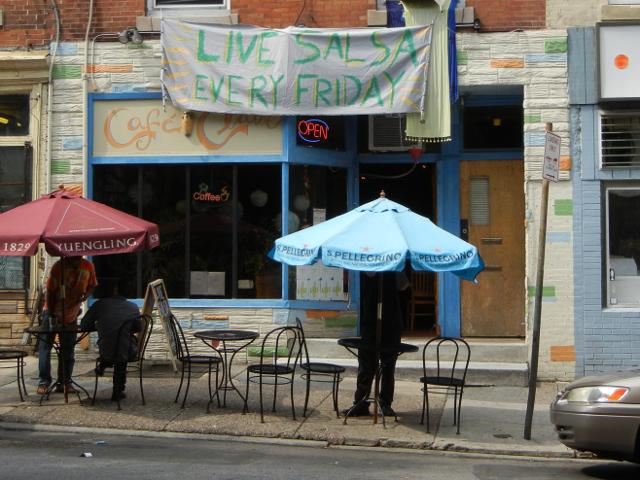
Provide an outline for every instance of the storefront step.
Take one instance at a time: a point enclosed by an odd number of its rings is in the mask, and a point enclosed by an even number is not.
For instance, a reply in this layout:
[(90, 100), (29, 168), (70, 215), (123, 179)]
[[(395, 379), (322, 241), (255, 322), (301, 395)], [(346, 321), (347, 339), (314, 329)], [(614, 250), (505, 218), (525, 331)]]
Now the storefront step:
[[(492, 385), (511, 386), (526, 386), (528, 382), (528, 368), (527, 363), (499, 362), (470, 362), (467, 377), (467, 384), (471, 386), (488, 386)], [(416, 384), (422, 375), (422, 361), (398, 359), (396, 366), (396, 379), (410, 381), (415, 380)], [(357, 360), (354, 358), (349, 359), (341, 358), (315, 358), (310, 361), (320, 361), (338, 364), (346, 367), (346, 376), (354, 376), (357, 374)]]
[[(528, 363), (528, 346), (522, 339), (467, 339), (470, 345), (472, 361), (477, 362), (510, 363)], [(320, 338), (307, 338), (307, 343), (310, 356), (321, 358), (347, 359), (352, 356), (346, 349), (337, 344), (336, 339)], [(430, 338), (406, 338), (402, 341), (419, 347), (418, 352), (403, 355), (402, 360), (420, 361), (422, 357), (422, 348)], [(444, 350), (444, 359), (451, 358), (452, 351)]]

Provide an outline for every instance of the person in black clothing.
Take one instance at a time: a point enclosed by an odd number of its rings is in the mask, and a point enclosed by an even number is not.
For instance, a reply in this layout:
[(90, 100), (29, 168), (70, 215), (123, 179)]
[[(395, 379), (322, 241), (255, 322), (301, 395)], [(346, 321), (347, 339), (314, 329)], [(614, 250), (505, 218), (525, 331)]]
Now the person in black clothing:
[(113, 286), (111, 296), (96, 301), (89, 309), (81, 321), (81, 329), (96, 329), (98, 333), (99, 361), (96, 371), (97, 375), (102, 375), (107, 367), (114, 366), (112, 402), (126, 397), (125, 392), (127, 361), (131, 361), (137, 355), (138, 343), (135, 333), (141, 331), (141, 323), (139, 319), (140, 312), (136, 305), (117, 293), (117, 285)]
[(395, 376), (395, 369), (398, 352), (393, 348), (400, 344), (403, 326), (403, 311), (402, 304), (404, 297), (399, 293), (409, 287), (409, 282), (404, 272), (390, 272), (370, 273), (361, 273), (361, 306), (360, 335), (366, 345), (370, 345), (372, 349), (362, 348), (358, 350), (358, 365), (357, 384), (352, 407), (343, 411), (346, 416), (369, 416), (369, 400), (377, 366), (375, 353), (378, 293), (380, 282), (379, 275), (382, 275), (382, 325), (380, 363), (382, 365), (380, 381), (379, 404), (384, 416), (396, 416), (391, 406), (394, 398)]

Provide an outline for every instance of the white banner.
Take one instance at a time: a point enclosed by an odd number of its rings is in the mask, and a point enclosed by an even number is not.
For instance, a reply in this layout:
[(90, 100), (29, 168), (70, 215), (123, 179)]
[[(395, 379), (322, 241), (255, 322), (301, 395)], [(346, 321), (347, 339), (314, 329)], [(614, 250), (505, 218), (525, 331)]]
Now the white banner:
[(339, 29), (312, 29), (291, 27), (278, 30), (239, 25), (233, 26), (205, 25), (177, 20), (162, 20), (162, 41), (164, 60), (163, 83), (175, 106), (187, 110), (242, 114), (277, 115), (313, 114), (318, 115), (333, 115), (419, 112), (424, 102), (431, 38), (431, 27)]

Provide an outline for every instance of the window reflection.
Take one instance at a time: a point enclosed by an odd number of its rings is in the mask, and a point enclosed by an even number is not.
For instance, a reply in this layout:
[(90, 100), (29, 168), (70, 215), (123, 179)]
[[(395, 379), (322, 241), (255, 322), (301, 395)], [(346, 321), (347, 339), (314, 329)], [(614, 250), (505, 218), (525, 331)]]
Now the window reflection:
[(208, 165), (191, 165), (95, 166), (94, 171), (94, 199), (159, 224), (161, 245), (153, 251), (136, 254), (114, 255), (94, 258), (99, 278), (118, 277), (125, 296), (141, 298), (148, 282), (160, 278), (164, 279), (170, 298), (281, 298), (281, 265), (267, 258), (267, 253), (280, 232), (281, 182), (280, 165)]
[[(0, 213), (25, 203), (30, 200), (31, 180), (28, 150), (24, 146), (14, 147), (0, 147)], [(26, 288), (28, 265), (28, 258), (0, 256), (0, 289), (21, 289)]]
[[(330, 167), (296, 165), (290, 167), (290, 192), (289, 233), (317, 224), (346, 212), (347, 208), (347, 175), (345, 169)], [(311, 266), (293, 267), (289, 268), (289, 289), (291, 298), (300, 300), (331, 301), (344, 301), (348, 288), (348, 276), (343, 269), (325, 267), (319, 262)]]

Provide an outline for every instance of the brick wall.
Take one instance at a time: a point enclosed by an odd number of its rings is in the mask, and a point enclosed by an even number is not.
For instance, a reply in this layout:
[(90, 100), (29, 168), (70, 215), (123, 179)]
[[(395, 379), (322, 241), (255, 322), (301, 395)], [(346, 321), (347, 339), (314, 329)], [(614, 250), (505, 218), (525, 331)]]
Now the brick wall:
[[(302, 2), (295, 0), (232, 0), (232, 11), (237, 12), (241, 23), (252, 24), (269, 27), (284, 27), (295, 24), (303, 24), (310, 27), (361, 27), (367, 25), (367, 10), (375, 8), (376, 0), (342, 0)], [(3, 0), (4, 25), (0, 29), (0, 48), (15, 47), (28, 48), (45, 46), (55, 38), (55, 19), (50, 2), (43, 0)], [(467, 0), (467, 5), (476, 7), (476, 16), (480, 19), (483, 31), (508, 31), (516, 29), (537, 29), (545, 27), (545, 0)], [(145, 15), (145, 0), (94, 0), (93, 27), (90, 32), (90, 37), (106, 32), (116, 32), (135, 25), (136, 17)], [(80, 40), (84, 39), (89, 13), (89, 2), (85, 0), (57, 0), (61, 21), (61, 41)]]
[[(55, 16), (49, 0), (3, 0), (0, 5), (3, 11), (3, 24), (0, 28), (0, 49), (13, 47), (28, 48), (35, 48), (45, 46), (55, 39), (56, 31)], [(94, 0), (93, 27), (90, 32), (91, 38), (98, 33), (119, 31), (136, 25), (136, 16), (144, 15), (145, 7), (145, 0)], [(89, 15), (89, 0), (57, 0), (61, 23), (60, 27), (61, 41), (79, 40), (84, 39)]]
[(330, 27), (362, 27), (367, 26), (367, 9), (375, 9), (376, 0), (350, 0), (310, 1), (304, 2), (297, 0), (232, 0), (231, 5), (233, 11), (238, 13), (240, 23), (250, 24), (274, 28), (303, 24), (309, 27), (325, 28)]
[(546, 0), (466, 0), (466, 6), (475, 8), (476, 17), (480, 20), (482, 31), (509, 31), (517, 29), (541, 29), (545, 27), (546, 17)]

